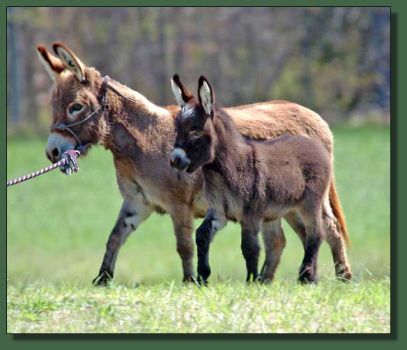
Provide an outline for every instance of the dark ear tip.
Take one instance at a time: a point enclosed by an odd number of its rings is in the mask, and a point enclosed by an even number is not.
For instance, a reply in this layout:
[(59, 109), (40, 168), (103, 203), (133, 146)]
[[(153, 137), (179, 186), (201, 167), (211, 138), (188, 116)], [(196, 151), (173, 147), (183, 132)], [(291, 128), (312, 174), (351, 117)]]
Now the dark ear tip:
[(178, 74), (174, 74), (172, 80), (179, 85), (180, 83), (180, 78)]
[(208, 81), (208, 79), (203, 75), (201, 75), (199, 79), (204, 81)]
[(63, 43), (58, 41), (59, 42), (54, 42), (52, 46), (55, 53), (58, 54), (58, 50), (57, 52), (58, 48), (60, 48), (61, 47), (66, 49), (66, 47)]
[(209, 85), (210, 85), (208, 79), (203, 75), (202, 75), (199, 77), (198, 84), (199, 87), (203, 85), (204, 81), (205, 82)]
[(56, 43), (55, 42), (52, 46), (53, 49), (55, 54), (58, 54), (57, 50), (58, 50), (59, 45)]
[(38, 52), (43, 53), (45, 53), (47, 50), (45, 46), (41, 44), (38, 44), (36, 48)]

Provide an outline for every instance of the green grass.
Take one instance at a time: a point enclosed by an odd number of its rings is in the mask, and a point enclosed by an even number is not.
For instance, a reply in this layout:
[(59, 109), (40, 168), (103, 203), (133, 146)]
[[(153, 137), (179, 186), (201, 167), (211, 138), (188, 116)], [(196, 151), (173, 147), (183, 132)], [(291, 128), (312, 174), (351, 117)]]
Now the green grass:
[(246, 286), (237, 281), (217, 283), (207, 288), (200, 288), (193, 286), (183, 286), (176, 282), (141, 286), (134, 288), (115, 284), (107, 289), (72, 286), (22, 287), (10, 286), (8, 292), (8, 329), (17, 332), (103, 332), (108, 331), (113, 333), (144, 332), (174, 333), (178, 332), (207, 333), (218, 332), (247, 333), (272, 333), (362, 332), (389, 332), (389, 280), (347, 284), (326, 280), (316, 286), (302, 286), (294, 282), (277, 282), (272, 286)]
[[(390, 222), (390, 133), (388, 128), (371, 127), (355, 128), (335, 128), (335, 174), (352, 241), (349, 254), (355, 278), (353, 283), (344, 285), (333, 280), (333, 265), (328, 245), (322, 245), (319, 263), (320, 284), (315, 287), (300, 287), (295, 282), (302, 257), (302, 247), (296, 235), (285, 225), (287, 244), (274, 284), (265, 287), (259, 286), (248, 287), (244, 284), (245, 266), (240, 250), (240, 236), (238, 226), (231, 223), (217, 236), (211, 248), (212, 286), (208, 288), (185, 287), (181, 285), (181, 264), (175, 249), (175, 241), (169, 216), (152, 215), (130, 238), (119, 254), (114, 285), (106, 290), (90, 287), (90, 282), (96, 275), (103, 256), (105, 243), (122, 202), (116, 183), (111, 154), (98, 147), (94, 148), (86, 159), (80, 160), (80, 173), (67, 178), (57, 171), (7, 190), (8, 255), (7, 259), (8, 283), (8, 332), (15, 332), (121, 332), (389, 332)], [(8, 139), (7, 177), (13, 178), (49, 164), (44, 156), (45, 139)]]

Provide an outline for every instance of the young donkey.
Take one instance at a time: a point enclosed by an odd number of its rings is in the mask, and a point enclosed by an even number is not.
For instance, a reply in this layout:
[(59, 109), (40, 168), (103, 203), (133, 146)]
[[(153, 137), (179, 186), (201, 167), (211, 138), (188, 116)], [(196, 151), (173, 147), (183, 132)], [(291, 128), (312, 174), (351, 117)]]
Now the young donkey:
[[(176, 120), (176, 139), (170, 162), (175, 168), (192, 173), (202, 167), (204, 180), (204, 194), (209, 204), (209, 209), (203, 222), (196, 232), (196, 240), (198, 252), (198, 278), (205, 283), (210, 273), (210, 269), (208, 261), (209, 245), (214, 234), (225, 225), (227, 220), (239, 221), (241, 228), (241, 250), (246, 261), (247, 273), (247, 281), (258, 279), (258, 257), (259, 253), (258, 234), (261, 223), (276, 220), (294, 213), (300, 217), (305, 228), (305, 254), (300, 270), (300, 282), (314, 282), (316, 278), (316, 266), (318, 251), (323, 235), (322, 221), (323, 203), (331, 178), (331, 163), (328, 153), (319, 140), (297, 135), (281, 136), (270, 141), (257, 142), (243, 137), (226, 111), (214, 107), (215, 96), (212, 87), (203, 75), (198, 80), (198, 102), (175, 75), (172, 81), (173, 93), (183, 107)], [(270, 275), (265, 266), (262, 270), (261, 280), (268, 280)]]
[[(141, 94), (112, 79), (107, 79), (97, 69), (87, 66), (64, 43), (53, 43), (54, 55), (41, 45), (37, 47), (39, 57), (54, 82), (52, 93), (52, 125), (46, 149), (47, 158), (56, 163), (66, 150), (100, 144), (112, 153), (119, 188), (123, 198), (123, 203), (114, 226), (107, 241), (105, 252), (95, 283), (104, 285), (113, 275), (116, 261), (120, 250), (129, 235), (153, 212), (168, 213), (172, 219), (177, 249), (182, 261), (184, 280), (191, 281), (193, 276), (192, 262), (194, 243), (192, 238), (193, 218), (205, 216), (207, 204), (201, 193), (203, 180), (201, 170), (191, 174), (183, 173), (176, 177), (177, 171), (171, 167), (168, 161), (174, 144), (175, 117), (179, 110), (177, 106), (160, 107), (154, 104)], [(282, 134), (301, 134), (321, 139), (333, 162), (333, 138), (328, 126), (318, 114), (298, 104), (282, 101), (268, 101), (248, 105), (225, 108), (245, 136), (254, 139), (271, 139)], [(344, 217), (333, 180), (324, 207), (324, 225), (331, 248), (337, 277), (351, 279), (351, 271), (346, 255), (345, 243), (348, 238)], [(267, 250), (267, 265), (276, 266), (285, 244), (285, 240), (280, 220), (263, 222), (262, 229), (266, 245), (272, 249)], [(305, 232), (302, 222), (294, 215), (284, 217), (305, 243)]]

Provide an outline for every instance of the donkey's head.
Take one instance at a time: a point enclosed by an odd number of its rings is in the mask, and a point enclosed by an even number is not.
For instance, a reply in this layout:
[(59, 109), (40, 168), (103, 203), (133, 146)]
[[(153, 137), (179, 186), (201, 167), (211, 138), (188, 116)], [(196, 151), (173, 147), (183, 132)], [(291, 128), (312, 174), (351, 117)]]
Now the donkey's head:
[(213, 161), (216, 138), (214, 131), (212, 122), (214, 117), (214, 94), (210, 84), (204, 76), (200, 76), (198, 84), (198, 101), (181, 82), (178, 75), (175, 75), (171, 81), (172, 89), (177, 102), (181, 109), (176, 119), (176, 139), (170, 161), (171, 165), (180, 170), (185, 170), (191, 173), (203, 165)]
[(52, 124), (45, 155), (53, 162), (58, 161), (63, 153), (68, 150), (80, 148), (82, 153), (88, 149), (92, 144), (96, 144), (104, 134), (106, 127), (101, 106), (102, 80), (100, 73), (93, 68), (86, 66), (68, 47), (61, 43), (53, 43), (54, 56), (44, 46), (38, 45), (37, 51), (41, 61), (54, 82), (52, 93)]

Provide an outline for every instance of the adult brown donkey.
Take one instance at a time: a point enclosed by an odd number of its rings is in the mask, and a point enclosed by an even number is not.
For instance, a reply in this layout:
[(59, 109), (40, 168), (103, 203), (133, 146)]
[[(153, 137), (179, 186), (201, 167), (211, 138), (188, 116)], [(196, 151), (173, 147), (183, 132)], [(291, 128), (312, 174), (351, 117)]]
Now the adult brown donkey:
[[(194, 276), (192, 263), (194, 243), (192, 237), (193, 217), (204, 217), (208, 206), (202, 194), (203, 177), (199, 171), (194, 174), (179, 174), (170, 166), (169, 161), (175, 137), (175, 117), (179, 110), (178, 106), (159, 107), (137, 92), (115, 81), (102, 76), (95, 68), (87, 67), (64, 43), (53, 43), (54, 56), (43, 46), (37, 47), (40, 59), (54, 81), (52, 97), (53, 120), (46, 150), (47, 157), (53, 162), (58, 161), (65, 150), (79, 148), (84, 153), (91, 145), (100, 144), (113, 153), (118, 185), (124, 200), (117, 220), (109, 237), (100, 271), (94, 282), (100, 285), (106, 284), (113, 276), (115, 264), (119, 250), (131, 232), (154, 211), (169, 214), (172, 218), (177, 244), (177, 249), (182, 261), (183, 281), (192, 281)], [(333, 159), (333, 137), (327, 124), (314, 112), (297, 104), (281, 101), (271, 101), (226, 109), (242, 133), (250, 138), (262, 140), (276, 137), (282, 134), (302, 134), (320, 139)], [(346, 255), (345, 244), (348, 240), (344, 217), (333, 180), (329, 188), (329, 197), (325, 198), (324, 221), (328, 242), (331, 248), (337, 277), (351, 279), (351, 270)], [(285, 245), (285, 240), (280, 221), (263, 224), (262, 231), (266, 248), (266, 264), (275, 266)], [(304, 242), (305, 230), (299, 218), (293, 216), (285, 218)]]
[(195, 233), (198, 253), (198, 279), (205, 284), (210, 274), (209, 257), (209, 246), (216, 232), (226, 225), (228, 220), (239, 222), (241, 227), (241, 250), (246, 261), (247, 275), (246, 282), (257, 281), (268, 282), (274, 276), (276, 265), (269, 265), (267, 259), (259, 277), (258, 272), (259, 243), (258, 236), (261, 223), (274, 221), (289, 215), (295, 215), (299, 217), (306, 229), (305, 254), (300, 270), (299, 280), (304, 283), (315, 282), (317, 273), (317, 260), (320, 244), (323, 238), (322, 211), (331, 176), (331, 161), (327, 151), (319, 140), (300, 135), (283, 135), (271, 140), (260, 141), (244, 138), (237, 129), (230, 116), (223, 110), (215, 107), (215, 96), (213, 88), (204, 76), (200, 77), (198, 84), (198, 101), (181, 82), (178, 75), (174, 75), (172, 82), (173, 92), (182, 109), (176, 117), (176, 135), (174, 147), (170, 160), (171, 165), (181, 171), (192, 173), (202, 168), (204, 181), (203, 192), (209, 206), (206, 217)]

